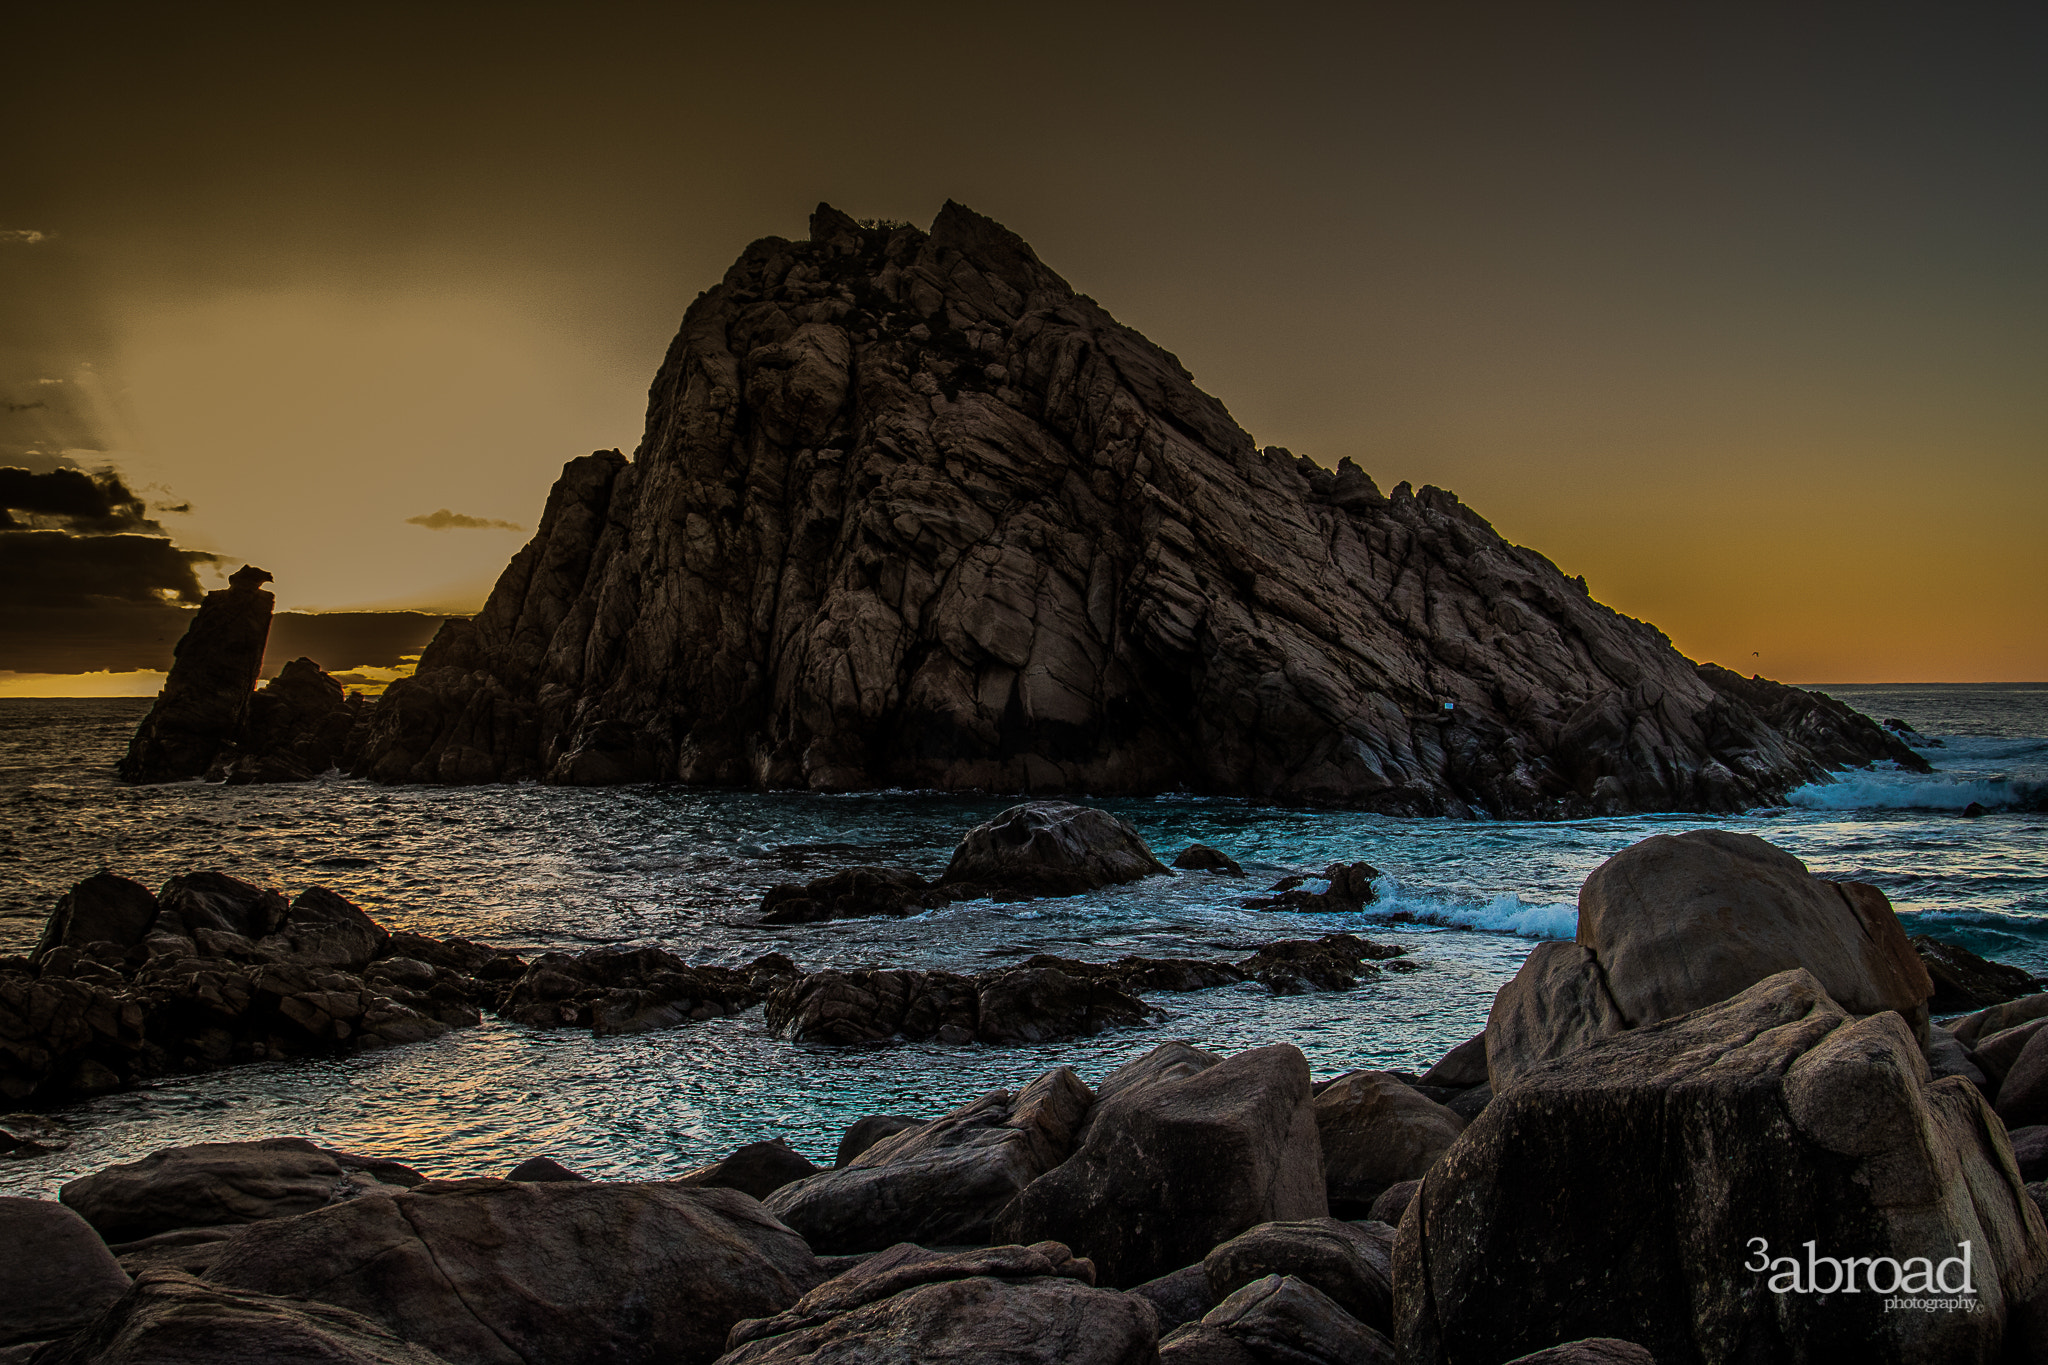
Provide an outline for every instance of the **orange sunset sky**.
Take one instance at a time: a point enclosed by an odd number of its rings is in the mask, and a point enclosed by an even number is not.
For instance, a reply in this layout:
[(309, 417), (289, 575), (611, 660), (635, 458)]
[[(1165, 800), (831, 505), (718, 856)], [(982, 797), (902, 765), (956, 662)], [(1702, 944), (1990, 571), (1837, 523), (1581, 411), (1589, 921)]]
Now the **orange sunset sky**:
[(2002, 5), (949, 5), (48, 6), (12, 17), (0, 238), (0, 463), (35, 474), (111, 469), (142, 505), (100, 520), (9, 503), (0, 693), (121, 689), (78, 674), (137, 666), (117, 649), (51, 644), (104, 606), (161, 601), (163, 581), (79, 576), (115, 533), (170, 539), (202, 589), (245, 561), (272, 571), (281, 609), (472, 611), (532, 525), (564, 460), (638, 440), (647, 385), (685, 307), (755, 236), (801, 235), (812, 204), (926, 224), (948, 196), (1007, 223), (1070, 281), (1178, 357), (1256, 438), (1332, 464), (1352, 456), (1383, 485), (1438, 483), (1695, 657), (1796, 682), (2037, 680), (2048, 677), (2048, 10)]

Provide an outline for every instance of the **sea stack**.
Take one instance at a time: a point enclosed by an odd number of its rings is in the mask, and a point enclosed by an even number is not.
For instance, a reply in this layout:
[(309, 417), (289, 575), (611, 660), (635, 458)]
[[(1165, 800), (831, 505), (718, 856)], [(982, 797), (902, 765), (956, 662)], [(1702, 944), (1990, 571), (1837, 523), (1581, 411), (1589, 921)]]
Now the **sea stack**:
[(950, 202), (929, 229), (862, 223), (821, 204), (805, 241), (759, 240), (690, 309), (652, 385), (645, 436), (633, 459), (603, 451), (568, 463), (532, 542), (512, 560), (479, 617), (449, 624), (369, 717), (353, 771), (388, 782), (692, 783), (828, 791), (894, 787), (1106, 795), (1184, 791), (1415, 814), (1551, 817), (1644, 810), (1728, 811), (1774, 802), (1834, 764), (1922, 760), (1871, 722), (1808, 693), (1695, 666), (1655, 628), (1604, 607), (1539, 553), (1510, 544), (1446, 490), (1380, 487), (1348, 459), (1332, 470), (1253, 441), (1172, 357), (1066, 284), (1013, 232)]
[(173, 781), (203, 776), (217, 754), (240, 735), (260, 673), (274, 606), (274, 595), (261, 587), (273, 577), (262, 569), (246, 565), (230, 576), (228, 588), (208, 593), (174, 652), (174, 662), (163, 688), (116, 769), (125, 780), (138, 783)]

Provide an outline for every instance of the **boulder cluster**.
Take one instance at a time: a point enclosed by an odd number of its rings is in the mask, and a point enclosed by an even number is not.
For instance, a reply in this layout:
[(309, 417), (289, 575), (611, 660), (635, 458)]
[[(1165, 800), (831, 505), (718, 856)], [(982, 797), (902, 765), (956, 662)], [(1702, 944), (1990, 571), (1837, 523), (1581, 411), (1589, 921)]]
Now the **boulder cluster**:
[[(1344, 1365), (1353, 1362), (1592, 1365), (1827, 1359), (1941, 1363), (2040, 1359), (2048, 1348), (2048, 1182), (2039, 1183), (2048, 1115), (2048, 993), (2004, 1001), (1943, 1025), (1926, 1018), (1932, 985), (1881, 895), (1816, 878), (1761, 841), (1711, 831), (1647, 840), (1604, 864), (1581, 894), (1580, 958), (1537, 964), (1503, 987), (1487, 1030), (1420, 1075), (1364, 1069), (1316, 1083), (1300, 1050), (1285, 1042), (1226, 1056), (1168, 1041), (1090, 1083), (1065, 1066), (929, 1118), (876, 1114), (849, 1127), (829, 1167), (768, 1139), (666, 1180), (592, 1181), (539, 1154), (500, 1178), (434, 1179), (404, 1165), (289, 1139), (176, 1148), (71, 1181), (56, 1200), (0, 1199), (0, 1350), (45, 1365), (203, 1358), (419, 1365), (996, 1361), (1128, 1365)], [(1985, 982), (2007, 974), (1944, 944), (1952, 973)]]

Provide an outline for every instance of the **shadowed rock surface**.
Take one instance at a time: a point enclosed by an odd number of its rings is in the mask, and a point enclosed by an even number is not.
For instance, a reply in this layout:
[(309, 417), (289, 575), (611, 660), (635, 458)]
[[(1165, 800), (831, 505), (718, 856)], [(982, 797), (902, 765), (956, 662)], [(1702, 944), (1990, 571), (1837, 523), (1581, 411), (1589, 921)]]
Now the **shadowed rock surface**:
[(164, 686), (117, 767), (122, 779), (139, 783), (173, 781), (203, 776), (219, 752), (239, 738), (260, 672), (274, 604), (273, 595), (260, 586), (272, 576), (247, 565), (230, 577), (230, 587), (207, 594), (174, 652), (174, 661)]
[(887, 787), (1130, 794), (1183, 790), (1407, 813), (1553, 817), (1649, 809), (1736, 810), (1773, 802), (1836, 762), (1923, 762), (1892, 735), (1817, 695), (1695, 667), (1656, 628), (1610, 611), (1538, 553), (1511, 545), (1445, 490), (1380, 489), (1348, 460), (1334, 472), (1253, 441), (1171, 356), (1074, 291), (1001, 225), (949, 202), (930, 228), (868, 227), (821, 205), (803, 242), (763, 238), (690, 307), (653, 383), (646, 433), (631, 463), (614, 450), (568, 463), (539, 525), (473, 622), (451, 622), (370, 713), (354, 772), (386, 781), (616, 783), (651, 779), (826, 791)]
[[(1894, 1011), (1854, 1020), (1806, 970), (1782, 972), (1713, 1007), (1613, 1035), (1532, 1067), (1498, 1096), (1429, 1172), (1401, 1222), (1394, 1247), (1396, 1332), (1402, 1359), (1416, 1364), (1504, 1360), (1561, 1342), (1605, 1335), (1643, 1344), (1657, 1360), (1789, 1360), (1830, 1360), (1995, 1361), (2007, 1310), (2034, 1293), (2048, 1267), (2048, 1231), (2023, 1187), (2002, 1127), (1973, 1086), (1954, 1077), (1931, 1082), (1916, 1037)], [(1795, 1257), (1806, 1242), (1860, 1256), (1936, 1260), (1972, 1243), (1977, 1311), (1885, 1314), (1881, 1293), (1769, 1294), (1753, 1267), (1758, 1236), (1776, 1257)]]

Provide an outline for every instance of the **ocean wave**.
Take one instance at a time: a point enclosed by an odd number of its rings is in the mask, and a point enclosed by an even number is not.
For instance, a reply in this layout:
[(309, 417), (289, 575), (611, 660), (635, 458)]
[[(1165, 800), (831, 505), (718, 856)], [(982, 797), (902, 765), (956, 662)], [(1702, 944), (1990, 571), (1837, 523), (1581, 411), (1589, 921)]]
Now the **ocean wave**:
[(1786, 804), (1810, 810), (1963, 810), (1974, 803), (1990, 809), (2040, 810), (2048, 807), (2048, 783), (2025, 779), (1935, 774), (1924, 778), (1876, 772), (1847, 774), (1832, 782), (1807, 784), (1788, 793)]
[(1382, 897), (1367, 910), (1369, 917), (1384, 921), (1409, 921), (1436, 926), (1506, 934), (1538, 940), (1571, 939), (1576, 936), (1578, 911), (1574, 903), (1529, 904), (1513, 892), (1499, 893), (1484, 903), (1418, 895), (1404, 895), (1397, 886), (1382, 890)]

